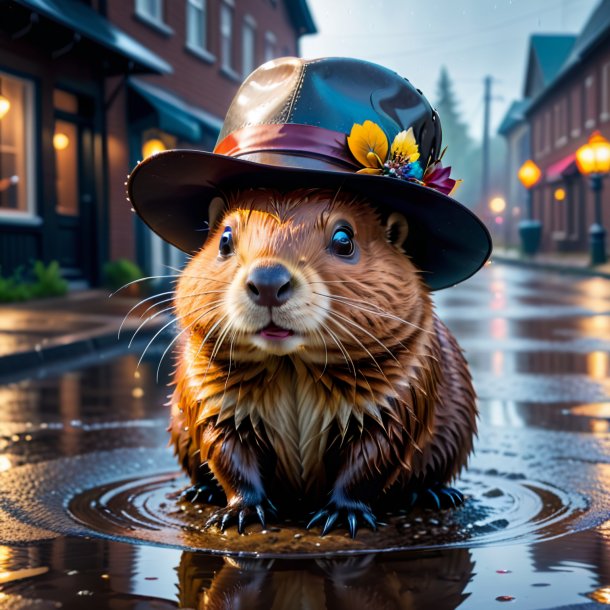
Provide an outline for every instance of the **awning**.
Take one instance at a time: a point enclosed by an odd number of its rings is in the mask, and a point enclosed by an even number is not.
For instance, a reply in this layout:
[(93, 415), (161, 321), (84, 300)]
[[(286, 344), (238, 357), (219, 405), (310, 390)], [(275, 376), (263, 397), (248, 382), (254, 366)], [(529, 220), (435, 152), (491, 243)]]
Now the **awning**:
[(555, 182), (563, 179), (564, 177), (578, 173), (578, 170), (576, 165), (575, 154), (573, 153), (548, 167), (545, 173), (547, 182)]
[(113, 53), (121, 56), (133, 63), (133, 71), (158, 73), (165, 74), (173, 72), (172, 66), (148, 48), (112, 24), (103, 16), (82, 2), (53, 0), (13, 0), (18, 4), (23, 6), (38, 14), (79, 34), (84, 38), (103, 47)]
[(157, 116), (157, 124), (158, 128), (190, 142), (198, 142), (202, 140), (204, 129), (216, 138), (222, 126), (221, 120), (203, 109), (191, 105), (175, 95), (161, 88), (130, 77), (128, 84), (131, 91), (154, 110)]

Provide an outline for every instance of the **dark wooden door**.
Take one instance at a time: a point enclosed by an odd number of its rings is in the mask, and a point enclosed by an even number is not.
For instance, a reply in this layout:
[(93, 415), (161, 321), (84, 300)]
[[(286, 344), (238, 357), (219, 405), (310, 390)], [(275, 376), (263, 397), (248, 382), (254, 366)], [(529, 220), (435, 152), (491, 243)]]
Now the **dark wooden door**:
[(69, 280), (91, 283), (97, 249), (94, 227), (95, 211), (93, 176), (93, 147), (92, 126), (80, 116), (71, 116), (61, 113), (56, 116), (53, 144), (55, 151), (56, 191), (56, 217), (57, 237), (55, 251), (64, 276)]

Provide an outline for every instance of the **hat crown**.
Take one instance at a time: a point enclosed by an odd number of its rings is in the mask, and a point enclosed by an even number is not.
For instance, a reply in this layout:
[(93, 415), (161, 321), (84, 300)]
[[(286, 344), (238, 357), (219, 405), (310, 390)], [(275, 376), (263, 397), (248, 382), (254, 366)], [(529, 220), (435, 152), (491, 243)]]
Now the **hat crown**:
[(306, 125), (348, 134), (354, 124), (370, 120), (378, 124), (390, 140), (398, 133), (411, 127), (418, 143), (423, 167), (437, 158), (441, 145), (441, 125), (438, 116), (424, 96), (406, 79), (386, 68), (366, 61), (348, 58), (327, 58), (312, 60), (289, 57), (270, 61), (256, 69), (243, 83), (230, 106), (218, 142), (243, 128), (261, 125)]

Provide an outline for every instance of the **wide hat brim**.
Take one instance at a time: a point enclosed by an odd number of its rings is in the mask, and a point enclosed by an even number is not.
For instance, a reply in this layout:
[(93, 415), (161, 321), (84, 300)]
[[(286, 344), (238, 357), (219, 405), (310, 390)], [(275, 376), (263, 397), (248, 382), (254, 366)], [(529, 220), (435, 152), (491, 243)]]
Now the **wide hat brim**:
[(422, 185), (391, 177), (314, 169), (266, 165), (228, 156), (198, 150), (170, 150), (148, 157), (135, 168), (128, 180), (128, 196), (137, 214), (157, 235), (186, 253), (194, 254), (204, 245), (208, 232), (208, 207), (213, 198), (248, 188), (272, 188), (276, 190), (292, 190), (300, 188), (324, 188), (357, 194), (368, 200), (385, 215), (395, 211), (405, 215), (410, 228), (403, 248), (419, 270), (430, 289), (437, 290), (454, 285), (470, 277), (485, 264), (491, 253), (491, 238), (485, 226), (471, 211), (449, 196)]

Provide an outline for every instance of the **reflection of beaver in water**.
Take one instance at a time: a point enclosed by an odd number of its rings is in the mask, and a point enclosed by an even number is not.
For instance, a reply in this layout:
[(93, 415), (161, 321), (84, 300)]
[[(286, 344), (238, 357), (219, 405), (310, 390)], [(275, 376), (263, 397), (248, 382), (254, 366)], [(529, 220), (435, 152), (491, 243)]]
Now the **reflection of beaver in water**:
[(460, 504), (462, 494), (445, 486), (462, 469), (472, 448), (476, 414), (475, 398), (467, 366), (455, 339), (434, 313), (429, 291), (401, 246), (409, 227), (403, 215), (393, 214), (383, 222), (370, 204), (347, 195), (320, 190), (277, 193), (267, 190), (250, 190), (235, 196), (224, 208), (210, 211), (212, 232), (201, 251), (190, 261), (179, 282), (176, 295), (177, 315), (189, 334), (181, 349), (176, 379), (171, 429), (172, 440), (182, 464), (196, 486), (218, 499), (216, 480), (226, 495), (227, 504), (211, 518), (224, 528), (236, 520), (239, 531), (252, 516), (265, 523), (265, 512), (276, 505), (282, 515), (319, 510), (312, 522), (323, 522), (324, 533), (340, 518), (345, 518), (353, 536), (359, 519), (375, 528), (373, 509), (382, 498), (396, 498), (397, 506), (405, 506), (419, 493), (440, 506)]

